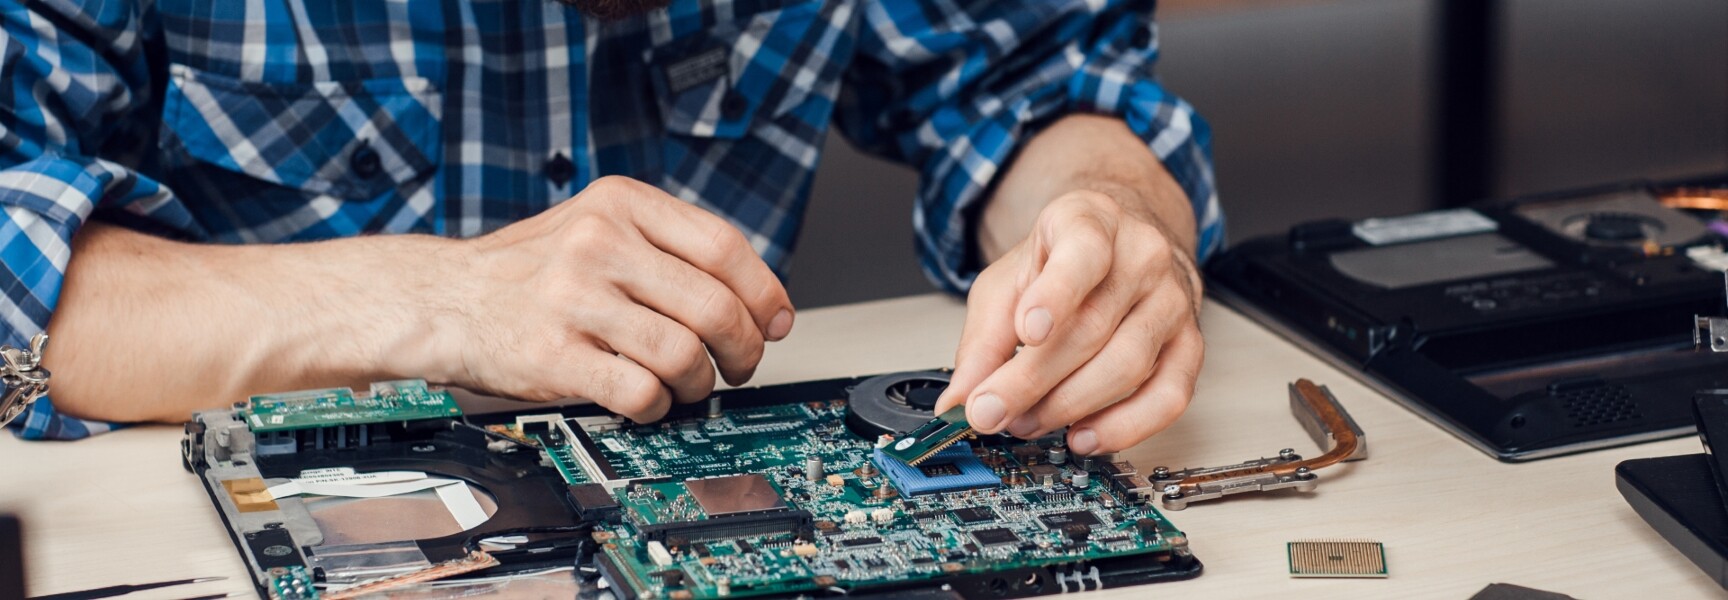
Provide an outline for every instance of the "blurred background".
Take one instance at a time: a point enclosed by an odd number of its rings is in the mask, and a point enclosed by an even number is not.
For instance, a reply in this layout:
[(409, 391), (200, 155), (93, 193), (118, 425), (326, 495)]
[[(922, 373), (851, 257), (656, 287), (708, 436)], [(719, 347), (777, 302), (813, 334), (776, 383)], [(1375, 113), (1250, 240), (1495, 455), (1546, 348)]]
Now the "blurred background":
[[(1671, 177), (1728, 171), (1728, 1), (1710, 0), (1162, 0), (1158, 10), (1162, 81), (1197, 107), (1213, 126), (1218, 182), (1232, 240), (1283, 231), (1296, 222), (1327, 217), (1355, 218), (1403, 213), (1466, 202), (1639, 177)], [(915, 172), (859, 153), (833, 134), (815, 181), (810, 211), (790, 272), (789, 292), (800, 309), (931, 292), (914, 255), (910, 219)]]

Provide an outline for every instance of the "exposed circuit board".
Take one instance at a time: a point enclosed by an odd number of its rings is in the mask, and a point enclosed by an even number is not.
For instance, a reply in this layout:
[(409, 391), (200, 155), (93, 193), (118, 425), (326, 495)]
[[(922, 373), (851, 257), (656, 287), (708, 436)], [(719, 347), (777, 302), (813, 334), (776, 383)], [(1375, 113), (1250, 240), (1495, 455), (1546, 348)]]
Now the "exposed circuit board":
[[(614, 418), (523, 417), (515, 433), (536, 439), (567, 482), (585, 519), (597, 519), (608, 575), (639, 597), (697, 599), (834, 591), (970, 573), (994, 573), (1050, 565), (1080, 565), (1101, 558), (1186, 552), (1186, 538), (1158, 510), (1140, 501), (1114, 476), (1123, 465), (1069, 459), (1059, 445), (1022, 442), (974, 446), (941, 440), (947, 448), (923, 453), (917, 465), (908, 465), (847, 428), (843, 399), (725, 410), (716, 415), (640, 425)], [(1045, 581), (1033, 574), (1012, 582), (1020, 593), (1074, 591), (1099, 587), (1083, 569), (1066, 569)]]
[[(635, 424), (589, 404), (465, 417), (447, 392), (416, 381), (379, 383), (363, 394), (339, 388), (259, 397), (230, 409), (196, 413), (181, 447), (186, 466), (201, 478), (263, 597), (342, 599), (415, 588), (444, 577), (486, 580), (544, 572), (570, 572), (569, 592), (609, 590), (618, 598), (680, 600), (731, 598), (1016, 598), (1190, 578), (1202, 570), (1182, 534), (1149, 502), (1147, 479), (1127, 463), (1070, 456), (1057, 436), (1036, 442), (974, 433), (958, 411), (938, 417), (931, 412), (948, 374), (925, 371), (717, 392), (705, 405), (681, 405), (659, 423)], [(408, 492), (429, 494), (431, 510), (385, 527), (458, 522), (461, 507), (421, 484), (447, 478), (486, 492), (497, 510), (476, 524), (430, 534), (376, 532), (378, 540), (346, 540), (353, 518), (321, 516), (331, 506), (398, 518)], [(354, 497), (340, 503), (310, 496)]]
[(447, 391), (430, 389), (423, 379), (373, 383), (368, 394), (356, 395), (350, 388), (336, 388), (254, 396), (240, 412), (254, 433), (267, 433), (341, 426), (353, 426), (434, 418), (461, 416), (461, 410)]

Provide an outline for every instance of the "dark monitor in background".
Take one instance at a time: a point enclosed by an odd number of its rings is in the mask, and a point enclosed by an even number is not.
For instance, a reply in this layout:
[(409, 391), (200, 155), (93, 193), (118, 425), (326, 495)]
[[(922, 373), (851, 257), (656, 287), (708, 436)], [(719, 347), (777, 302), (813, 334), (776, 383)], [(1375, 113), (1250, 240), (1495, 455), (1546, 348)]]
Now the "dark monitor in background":
[(0, 600), (25, 598), (25, 575), (23, 558), (22, 529), (20, 520), (14, 515), (0, 514)]

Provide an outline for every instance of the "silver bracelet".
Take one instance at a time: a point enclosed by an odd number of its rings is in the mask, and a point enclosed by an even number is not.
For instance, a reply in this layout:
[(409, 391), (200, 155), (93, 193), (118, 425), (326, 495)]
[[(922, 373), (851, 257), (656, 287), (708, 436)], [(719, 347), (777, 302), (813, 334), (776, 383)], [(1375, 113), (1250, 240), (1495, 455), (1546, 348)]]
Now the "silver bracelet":
[(4, 385), (4, 396), (0, 398), (0, 427), (4, 427), (22, 413), (33, 403), (48, 392), (51, 373), (41, 366), (42, 353), (48, 340), (46, 332), (39, 332), (31, 338), (28, 349), (21, 349), (6, 345), (0, 345), (0, 385)]

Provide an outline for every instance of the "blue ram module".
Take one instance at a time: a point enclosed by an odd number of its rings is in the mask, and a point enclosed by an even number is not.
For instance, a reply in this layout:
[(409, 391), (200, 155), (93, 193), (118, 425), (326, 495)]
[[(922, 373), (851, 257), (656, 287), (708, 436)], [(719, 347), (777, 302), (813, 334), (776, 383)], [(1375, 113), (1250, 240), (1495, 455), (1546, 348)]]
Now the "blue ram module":
[(900, 492), (906, 496), (996, 487), (1001, 486), (1001, 480), (974, 455), (968, 443), (958, 443), (927, 458), (914, 467), (884, 453), (880, 447), (873, 452), (873, 461)]

